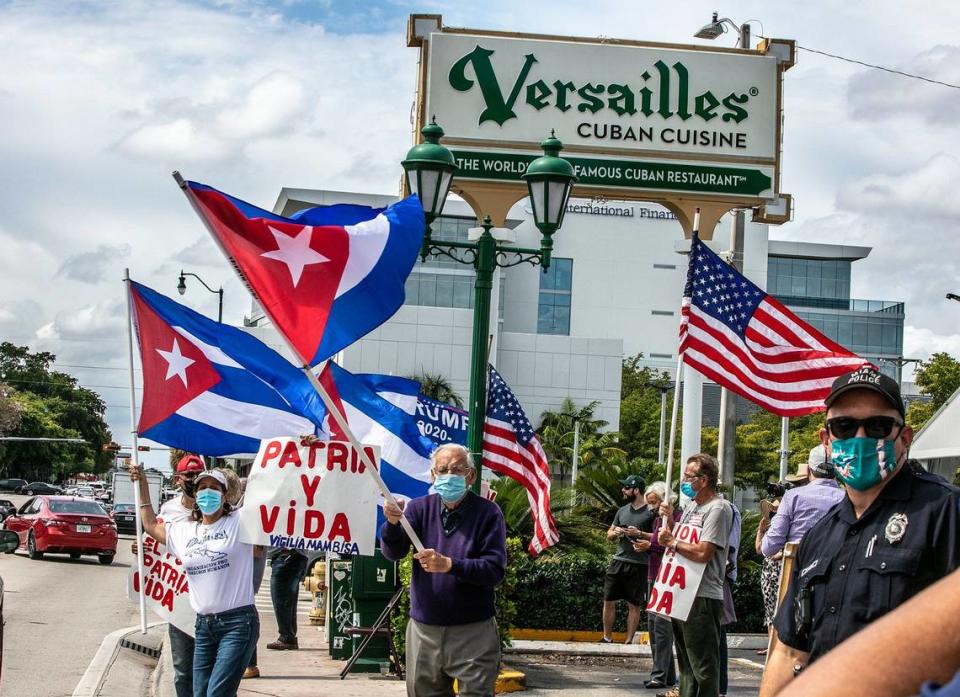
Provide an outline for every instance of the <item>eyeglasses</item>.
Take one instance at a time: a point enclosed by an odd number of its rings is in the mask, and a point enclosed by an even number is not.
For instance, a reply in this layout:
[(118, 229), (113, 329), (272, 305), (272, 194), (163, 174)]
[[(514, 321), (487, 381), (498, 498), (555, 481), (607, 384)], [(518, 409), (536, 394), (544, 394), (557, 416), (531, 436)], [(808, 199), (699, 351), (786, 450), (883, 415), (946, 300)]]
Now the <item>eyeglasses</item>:
[(457, 475), (465, 475), (469, 473), (470, 469), (466, 467), (459, 467), (456, 466), (452, 467), (436, 467), (434, 470), (436, 475), (446, 475), (450, 474)]
[(682, 477), (683, 480), (687, 481), (695, 479), (704, 476), (703, 474), (697, 473), (689, 475), (685, 473), (684, 473)]
[(861, 419), (845, 416), (841, 416), (827, 419), (826, 427), (833, 436), (838, 439), (854, 438), (862, 425), (867, 437), (880, 439), (888, 437), (896, 426), (902, 428), (904, 424), (899, 422), (896, 418), (889, 416), (873, 416)]

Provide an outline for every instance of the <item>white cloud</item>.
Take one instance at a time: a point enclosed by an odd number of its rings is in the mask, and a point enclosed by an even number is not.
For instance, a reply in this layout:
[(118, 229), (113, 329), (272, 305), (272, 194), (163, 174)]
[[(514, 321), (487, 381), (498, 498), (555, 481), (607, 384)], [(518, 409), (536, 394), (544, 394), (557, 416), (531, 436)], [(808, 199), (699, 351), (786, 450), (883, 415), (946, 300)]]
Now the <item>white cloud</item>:
[(129, 243), (114, 245), (99, 245), (95, 250), (72, 255), (63, 262), (57, 274), (71, 279), (93, 284), (105, 280), (110, 270), (116, 267), (118, 261), (129, 257), (131, 250)]
[[(904, 355), (908, 357), (926, 359), (936, 352), (945, 352), (955, 357), (960, 357), (960, 333), (942, 334), (925, 327), (917, 327), (908, 324), (904, 330)], [(960, 305), (955, 311), (958, 321), (952, 323), (953, 327), (960, 323)], [(944, 314), (948, 315), (953, 308), (944, 308)]]
[(238, 106), (224, 108), (217, 117), (217, 124), (222, 134), (226, 137), (236, 139), (246, 139), (273, 135), (288, 127), (293, 119), (301, 113), (305, 104), (304, 84), (294, 76), (284, 73), (275, 73), (264, 78), (253, 86)]
[[(952, 128), (960, 116), (960, 90), (913, 79), (879, 70), (865, 70), (850, 79), (848, 94), (851, 112), (855, 118), (871, 121), (875, 121), (890, 117), (918, 115), (928, 122)], [(905, 72), (954, 85), (960, 85), (960, 46), (938, 45), (919, 54), (910, 60), (892, 67)]]
[(918, 168), (891, 175), (879, 174), (865, 177), (844, 187), (838, 197), (838, 204), (849, 210), (862, 211), (886, 211), (895, 210), (928, 217), (942, 216), (949, 217), (960, 217), (960, 198), (956, 194), (956, 186), (960, 178), (960, 160), (948, 154), (938, 153)]
[(168, 161), (198, 162), (219, 160), (232, 153), (232, 145), (199, 127), (193, 120), (180, 118), (173, 121), (159, 124), (143, 126), (133, 131), (119, 142), (117, 146), (119, 150), (132, 155)]

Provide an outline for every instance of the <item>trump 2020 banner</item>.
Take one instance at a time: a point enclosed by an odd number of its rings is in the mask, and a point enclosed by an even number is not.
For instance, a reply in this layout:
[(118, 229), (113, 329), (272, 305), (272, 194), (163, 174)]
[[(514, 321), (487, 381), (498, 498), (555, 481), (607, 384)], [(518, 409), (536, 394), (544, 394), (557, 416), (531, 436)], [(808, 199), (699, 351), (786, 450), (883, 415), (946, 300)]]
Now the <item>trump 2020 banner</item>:
[[(700, 585), (706, 564), (688, 559), (671, 550), (666, 550), (663, 556), (657, 578), (648, 600), (647, 611), (670, 618), (685, 621), (688, 616)], [(672, 531), (677, 542), (696, 544), (700, 541), (701, 528), (687, 523), (678, 523)]]
[[(243, 507), (240, 511), (240, 539), (247, 543), (282, 548), (372, 556), (374, 552), (379, 491), (374, 478), (367, 473), (360, 455), (347, 442), (323, 441), (301, 446), (299, 438), (279, 437), (263, 440), (248, 477)], [(362, 446), (373, 462), (379, 467), (379, 447)]]
[[(145, 575), (144, 592), (147, 608), (163, 619), (193, 637), (196, 615), (190, 604), (188, 579), (179, 559), (168, 553), (165, 546), (149, 535), (145, 535), (143, 541), (144, 571)], [(132, 564), (128, 578), (128, 598), (138, 602), (140, 590), (140, 579), (136, 564)]]

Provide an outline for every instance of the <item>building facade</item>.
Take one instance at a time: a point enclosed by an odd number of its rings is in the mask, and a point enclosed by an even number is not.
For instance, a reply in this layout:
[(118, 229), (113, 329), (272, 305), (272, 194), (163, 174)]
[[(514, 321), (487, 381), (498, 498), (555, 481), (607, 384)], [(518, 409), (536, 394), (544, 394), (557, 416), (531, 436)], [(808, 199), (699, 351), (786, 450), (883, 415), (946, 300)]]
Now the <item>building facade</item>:
[[(642, 365), (673, 374), (676, 368), (680, 309), (689, 245), (672, 213), (654, 204), (571, 199), (562, 228), (555, 234), (552, 265), (547, 271), (527, 265), (497, 270), (492, 303), (490, 349), (491, 361), (516, 394), (535, 426), (544, 411), (557, 409), (567, 396), (580, 406), (597, 401), (596, 417), (617, 428), (618, 423), (622, 358), (642, 353)], [(767, 225), (746, 223), (744, 238), (744, 274), (824, 333), (896, 375), (902, 353), (903, 303), (850, 299), (851, 263), (868, 255), (869, 248), (769, 240)], [(417, 263), (406, 284), (406, 302), (391, 320), (343, 352), (341, 363), (351, 371), (415, 376), (424, 373), (443, 375), (466, 400), (468, 394), (474, 275), (473, 268), (442, 258)], [(393, 197), (284, 188), (273, 211), (284, 216), (308, 206), (347, 202), (384, 207)], [(477, 223), (473, 211), (462, 201), (451, 199), (433, 226), (434, 240), (467, 240)], [(539, 247), (540, 235), (525, 202), (515, 204), (502, 235), (524, 247)], [(704, 390), (704, 425), (716, 425), (719, 411), (719, 387), (708, 383)], [(268, 343), (279, 344), (256, 304), (247, 323)], [(717, 226), (711, 246), (719, 252), (728, 248), (730, 215)], [(745, 401), (737, 415), (747, 415), (751, 409)]]

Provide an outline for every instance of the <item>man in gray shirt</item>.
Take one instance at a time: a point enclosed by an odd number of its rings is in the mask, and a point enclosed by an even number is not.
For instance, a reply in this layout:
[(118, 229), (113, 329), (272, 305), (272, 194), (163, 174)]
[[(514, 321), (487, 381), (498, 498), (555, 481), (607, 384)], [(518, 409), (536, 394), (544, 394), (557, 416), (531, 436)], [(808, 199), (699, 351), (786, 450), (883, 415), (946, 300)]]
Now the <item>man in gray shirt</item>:
[[(631, 475), (621, 481), (623, 497), (629, 502), (617, 511), (607, 534), (609, 540), (618, 542), (618, 548), (607, 570), (605, 578), (603, 612), (602, 616), (604, 633), (602, 641), (608, 644), (611, 640), (617, 601), (625, 600), (628, 604), (626, 643), (632, 643), (640, 618), (640, 614), (646, 603), (649, 541), (641, 541), (641, 532), (650, 533), (655, 515), (648, 505), (644, 495), (645, 483), (639, 475)], [(638, 551), (634, 547), (633, 541), (640, 541), (642, 550)]]
[(684, 511), (681, 521), (701, 529), (699, 542), (682, 542), (675, 539), (672, 533), (672, 506), (663, 503), (660, 510), (667, 518), (668, 527), (660, 529), (659, 541), (663, 546), (690, 560), (706, 564), (700, 585), (686, 621), (672, 620), (680, 673), (680, 697), (715, 697), (719, 694), (721, 621), (723, 606), (723, 587), (733, 515), (731, 505), (720, 497), (716, 490), (719, 468), (716, 460), (709, 455), (698, 454), (691, 457), (685, 465), (681, 491), (693, 500)]

